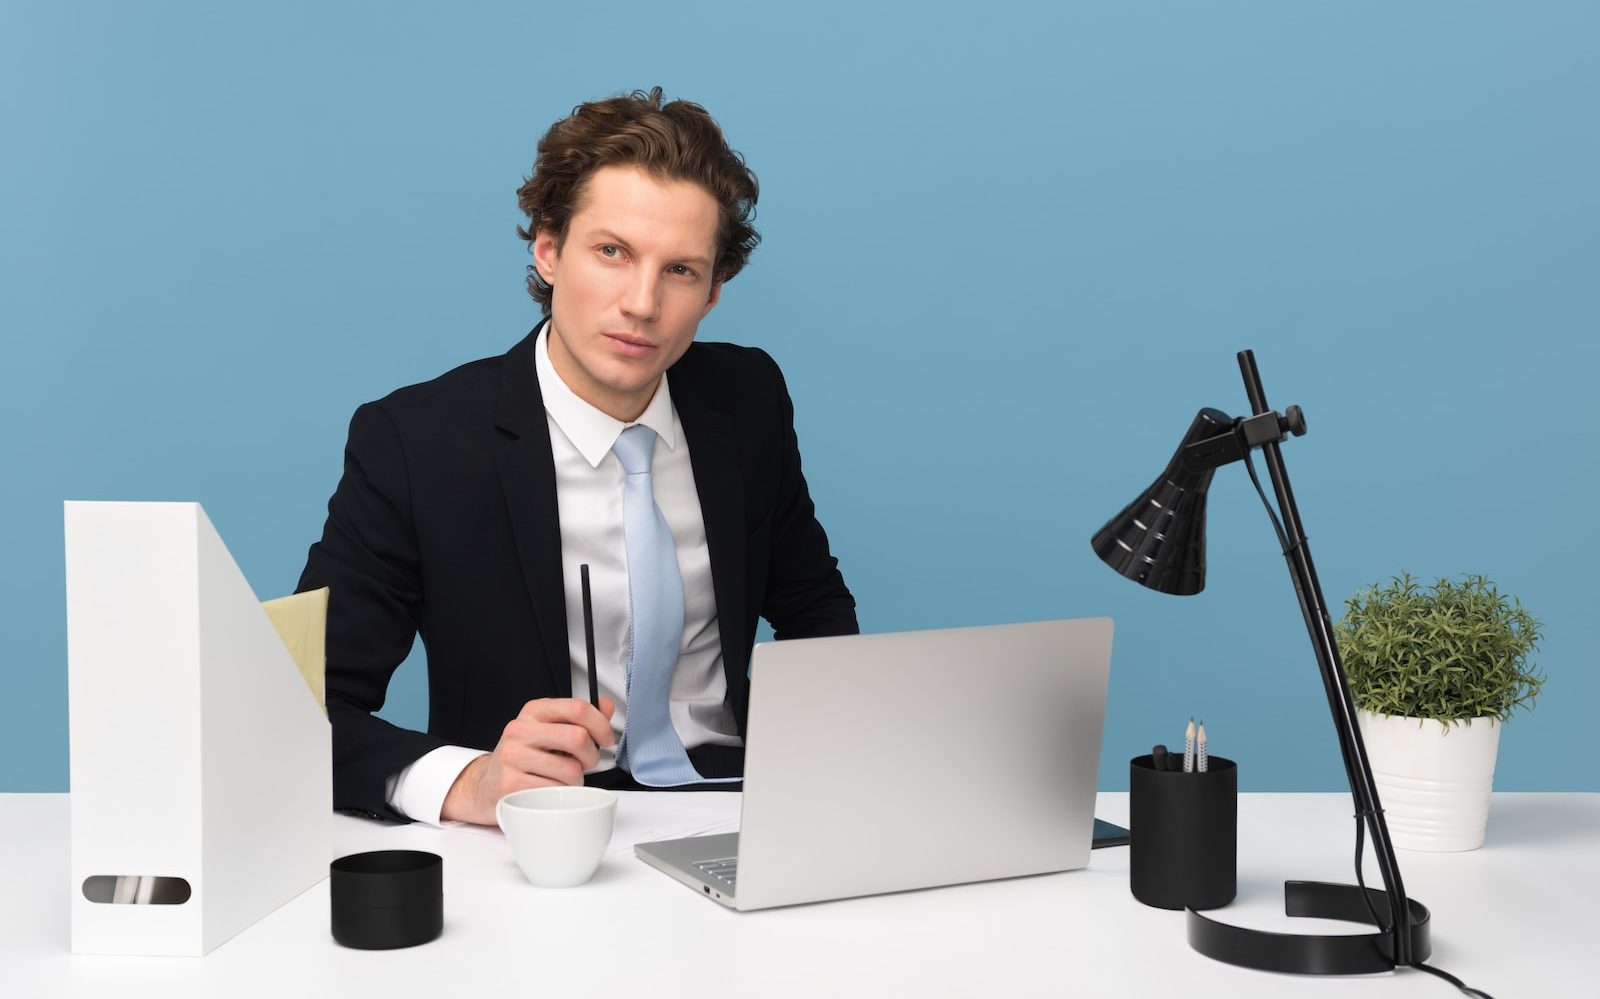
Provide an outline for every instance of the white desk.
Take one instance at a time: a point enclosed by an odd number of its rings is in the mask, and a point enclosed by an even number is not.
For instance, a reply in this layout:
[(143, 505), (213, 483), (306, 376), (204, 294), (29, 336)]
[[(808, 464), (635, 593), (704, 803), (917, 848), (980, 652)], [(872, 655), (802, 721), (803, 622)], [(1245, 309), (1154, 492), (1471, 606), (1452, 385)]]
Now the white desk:
[[(439, 941), (409, 950), (361, 953), (332, 942), (325, 880), (202, 959), (75, 956), (69, 953), (67, 796), (10, 794), (0, 800), (0, 994), (37, 999), (60, 996), (155, 997), (487, 996), (546, 997), (804, 997), (876, 995), (991, 997), (1080, 996), (1433, 997), (1458, 995), (1447, 983), (1414, 970), (1356, 979), (1301, 978), (1254, 972), (1211, 961), (1186, 947), (1183, 914), (1143, 907), (1127, 893), (1127, 848), (1099, 849), (1083, 871), (742, 914), (723, 909), (629, 856), (606, 860), (592, 883), (578, 889), (540, 890), (525, 883), (497, 834), (337, 819), (333, 856), (385, 847), (429, 850), (444, 856), (445, 930)], [(1407, 891), (1433, 911), (1433, 963), (1502, 999), (1593, 995), (1600, 968), (1592, 907), (1600, 896), (1600, 794), (1497, 794), (1485, 848), (1468, 854), (1399, 853)], [(1346, 794), (1245, 795), (1240, 798), (1239, 901), (1213, 914), (1232, 923), (1268, 928), (1351, 932), (1355, 925), (1288, 920), (1280, 914), (1284, 879), (1351, 881), (1353, 823)], [(734, 794), (671, 795), (675, 808), (697, 798), (709, 822), (735, 813)], [(636, 831), (653, 806), (624, 795), (618, 833)], [(1101, 794), (1098, 815), (1126, 822), (1126, 794)]]

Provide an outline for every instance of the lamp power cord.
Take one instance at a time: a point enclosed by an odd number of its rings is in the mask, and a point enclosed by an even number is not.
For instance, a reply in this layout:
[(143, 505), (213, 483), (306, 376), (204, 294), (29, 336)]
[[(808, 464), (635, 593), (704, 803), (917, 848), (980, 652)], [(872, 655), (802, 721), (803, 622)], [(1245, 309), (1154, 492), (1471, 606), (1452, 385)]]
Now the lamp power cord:
[[(1386, 925), (1374, 907), (1363, 877), (1363, 860), (1365, 840), (1365, 815), (1356, 814), (1356, 825), (1355, 873), (1357, 882), (1373, 923), (1385, 932), (1390, 932), (1390, 927)], [(1436, 976), (1457, 987), (1461, 993), (1474, 999), (1494, 999), (1491, 995), (1468, 985), (1457, 977), (1443, 970), (1416, 960), (1409, 966)]]

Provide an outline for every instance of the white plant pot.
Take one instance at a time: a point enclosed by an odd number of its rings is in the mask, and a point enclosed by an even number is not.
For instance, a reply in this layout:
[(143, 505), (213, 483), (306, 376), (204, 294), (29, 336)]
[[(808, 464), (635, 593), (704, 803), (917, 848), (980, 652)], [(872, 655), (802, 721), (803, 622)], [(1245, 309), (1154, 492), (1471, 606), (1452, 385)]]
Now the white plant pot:
[(1374, 714), (1358, 710), (1358, 720), (1393, 843), (1397, 848), (1437, 852), (1454, 852), (1478, 849), (1483, 843), (1501, 725), (1496, 717), (1482, 717), (1447, 725), (1436, 720)]

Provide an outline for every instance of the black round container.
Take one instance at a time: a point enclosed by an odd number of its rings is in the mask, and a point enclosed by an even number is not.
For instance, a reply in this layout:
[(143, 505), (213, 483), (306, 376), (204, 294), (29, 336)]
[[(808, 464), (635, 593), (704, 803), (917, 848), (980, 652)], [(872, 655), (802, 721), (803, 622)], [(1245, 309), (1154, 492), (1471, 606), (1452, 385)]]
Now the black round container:
[(1150, 754), (1130, 760), (1130, 888), (1136, 899), (1145, 904), (1168, 909), (1212, 909), (1232, 902), (1236, 893), (1237, 769), (1233, 760), (1210, 756), (1206, 772), (1171, 772), (1155, 770)]
[(418, 851), (392, 850), (349, 855), (333, 861), (330, 867), (331, 924), (333, 938), (344, 946), (361, 949), (395, 949), (426, 943), (438, 937), (442, 930), (442, 859), (436, 854)]

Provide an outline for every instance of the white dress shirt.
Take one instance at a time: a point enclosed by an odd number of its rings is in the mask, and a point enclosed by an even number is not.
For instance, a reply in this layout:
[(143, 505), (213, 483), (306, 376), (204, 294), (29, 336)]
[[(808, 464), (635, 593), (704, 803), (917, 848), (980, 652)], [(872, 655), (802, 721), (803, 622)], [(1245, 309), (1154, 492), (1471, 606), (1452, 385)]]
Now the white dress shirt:
[[(627, 425), (580, 399), (558, 375), (548, 357), (548, 321), (535, 342), (535, 372), (545, 406), (555, 469), (573, 696), (587, 700), (588, 684), (579, 566), (589, 564), (599, 691), (617, 702), (612, 731), (620, 735), (626, 723), (625, 682), (629, 611), (622, 502), (623, 468), (610, 449)], [(735, 719), (727, 704), (718, 625), (705, 529), (688, 446), (664, 375), (648, 406), (634, 423), (651, 427), (659, 435), (652, 462), (652, 491), (674, 538), (683, 585), (684, 621), (679, 657), (670, 686), (669, 714), (685, 747), (739, 744)], [(460, 772), (483, 751), (447, 745), (424, 755), (391, 779), (387, 797), (390, 805), (413, 820), (437, 824), (445, 797)], [(597, 772), (615, 767), (614, 748), (602, 748)]]

